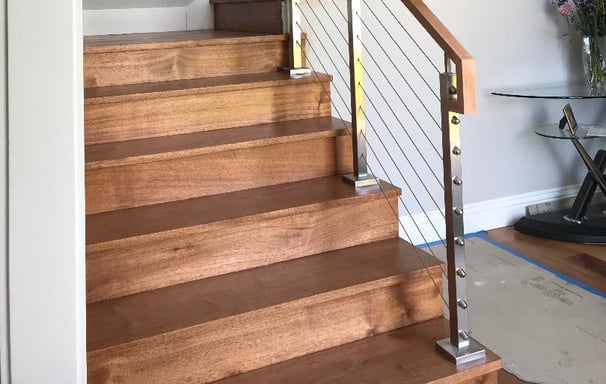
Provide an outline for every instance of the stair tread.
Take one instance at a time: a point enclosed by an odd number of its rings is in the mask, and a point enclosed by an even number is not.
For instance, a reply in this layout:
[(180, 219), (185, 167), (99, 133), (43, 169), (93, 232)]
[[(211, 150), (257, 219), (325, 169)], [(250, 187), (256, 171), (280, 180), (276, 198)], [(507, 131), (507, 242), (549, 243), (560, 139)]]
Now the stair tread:
[(262, 41), (286, 41), (289, 36), (282, 34), (264, 34), (244, 32), (209, 30), (198, 30), (194, 31), (182, 31), (104, 35), (84, 36), (84, 53), (97, 53), (116, 52), (134, 50), (140, 50), (187, 47), (210, 45), (259, 42)]
[(302, 181), (203, 197), (96, 214), (87, 215), (86, 238), (87, 246), (157, 233), (163, 233), (239, 217), (291, 209), (302, 206), (334, 202), (341, 205), (345, 201), (362, 198), (384, 198), (383, 194), (391, 195), (400, 193), (400, 189), (384, 182), (379, 185), (357, 190), (337, 176)]
[(192, 133), (101, 144), (86, 145), (86, 169), (89, 170), (112, 166), (120, 166), (129, 164), (168, 159), (179, 157), (194, 156), (214, 152), (247, 148), (254, 146), (274, 144), (323, 137), (331, 137), (345, 133), (344, 128), (349, 127), (349, 123), (339, 119), (330, 117), (325, 117), (266, 124)]
[(266, 73), (259, 73), (212, 77), (206, 78), (168, 81), (152, 83), (146, 83), (90, 88), (84, 90), (85, 105), (92, 104), (113, 103), (131, 100), (146, 99), (160, 97), (172, 97), (206, 93), (223, 92), (227, 91), (286, 85), (294, 82), (301, 83), (317, 82), (318, 80), (331, 81), (332, 77), (329, 75), (317, 73), (295, 79), (285, 72), (270, 72)]
[(448, 337), (448, 321), (442, 318), (413, 325), (298, 358), (218, 381), (215, 384), (255, 384), (259, 383), (284, 384), (332, 384), (341, 383), (372, 384), (376, 383), (441, 384), (469, 383), (471, 379), (496, 371), (502, 367), (501, 361), (495, 354), (488, 350), (486, 360), (467, 364), (458, 367), (437, 351), (434, 345), (437, 340)]
[(271, 265), (205, 279), (111, 300), (90, 304), (87, 311), (89, 333), (87, 338), (88, 350), (92, 351), (177, 330), (239, 314), (288, 303), (299, 300), (310, 300), (306, 305), (317, 300), (325, 301), (399, 283), (408, 277), (417, 276), (440, 268), (440, 262), (432, 256), (397, 238), (315, 255)]

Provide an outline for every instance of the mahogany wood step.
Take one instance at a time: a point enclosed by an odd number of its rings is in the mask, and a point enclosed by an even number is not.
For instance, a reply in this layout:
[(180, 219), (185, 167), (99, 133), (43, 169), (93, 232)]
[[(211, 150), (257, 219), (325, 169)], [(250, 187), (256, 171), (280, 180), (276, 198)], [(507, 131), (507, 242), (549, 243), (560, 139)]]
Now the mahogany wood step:
[(313, 74), (304, 78), (292, 79), (286, 73), (269, 73), (238, 75), (154, 83), (92, 88), (85, 89), (85, 141), (87, 145), (162, 136), (181, 134), (282, 121), (331, 116), (330, 91), (331, 75)]
[(87, 315), (88, 333), (87, 337), (89, 384), (126, 382), (133, 384), (209, 382), (404, 326), (442, 316), (441, 283), (441, 268), (437, 260), (399, 239), (384, 241), (230, 274), (89, 305)]
[(349, 123), (333, 118), (317, 118), (172, 136), (86, 146), (86, 210), (88, 214), (160, 203), (302, 180), (352, 172), (351, 137), (346, 129)]
[(195, 31), (93, 36), (84, 36), (84, 87), (98, 87), (189, 79), (251, 73), (274, 72), (288, 65), (288, 55), (286, 49), (288, 36), (283, 34), (263, 35), (244, 32), (203, 30)]
[(282, 8), (282, 1), (276, 0), (212, 0), (209, 2), (213, 5), (214, 23), (214, 29), (219, 30), (242, 31), (262, 33), (280, 33), (283, 31)]
[(497, 384), (497, 371), (502, 365), (500, 359), (488, 350), (486, 360), (458, 367), (446, 359), (434, 347), (436, 341), (448, 337), (448, 327), (446, 319), (436, 319), (397, 330), (299, 358), (219, 381), (217, 384), (333, 384), (338, 383), (373, 384), (382, 383), (425, 384)]
[(217, 195), (87, 216), (87, 298), (89, 302), (99, 301), (241, 270), (376, 241), (397, 237), (398, 231), (396, 215), (400, 190), (386, 183), (358, 191), (337, 176), (310, 180)]

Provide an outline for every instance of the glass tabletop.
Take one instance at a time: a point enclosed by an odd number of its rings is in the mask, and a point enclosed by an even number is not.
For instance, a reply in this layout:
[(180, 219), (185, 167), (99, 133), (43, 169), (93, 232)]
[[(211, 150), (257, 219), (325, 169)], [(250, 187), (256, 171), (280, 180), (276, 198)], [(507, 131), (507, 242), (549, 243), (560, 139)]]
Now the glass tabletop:
[(586, 84), (579, 84), (575, 85), (565, 85), (530, 88), (505, 89), (492, 92), (493, 95), (509, 97), (548, 99), (595, 99), (606, 98), (606, 89), (602, 88), (591, 88)]
[(535, 129), (535, 133), (541, 136), (556, 139), (569, 139), (575, 138), (580, 140), (589, 139), (602, 138), (606, 137), (606, 128), (595, 125), (579, 125), (575, 135), (572, 135), (567, 127), (560, 129), (558, 124), (550, 124), (536, 127)]

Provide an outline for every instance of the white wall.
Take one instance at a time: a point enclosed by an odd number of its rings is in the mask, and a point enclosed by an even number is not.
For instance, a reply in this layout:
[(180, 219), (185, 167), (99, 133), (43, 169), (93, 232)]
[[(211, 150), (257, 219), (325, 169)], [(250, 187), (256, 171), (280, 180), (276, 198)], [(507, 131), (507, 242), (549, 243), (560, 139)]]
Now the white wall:
[(6, 63), (7, 54), (6, 39), (6, 4), (3, 0), (0, 4), (0, 383), (8, 383), (9, 377), (8, 309), (8, 275), (7, 232), (7, 157), (7, 97), (6, 78), (7, 72)]
[(84, 0), (83, 5), (84, 35), (98, 35), (124, 33), (137, 33), (209, 29), (213, 27), (212, 13), (209, 0)]
[[(492, 90), (514, 87), (520, 87), (581, 81), (580, 47), (574, 39), (561, 35), (569, 30), (549, 1), (514, 0), (505, 2), (490, 2), (474, 0), (459, 0), (452, 2), (429, 0), (430, 5), (455, 33), (476, 58), (478, 86), (478, 113), (465, 118), (464, 139), (465, 147), (466, 201), (470, 203), (578, 183), (582, 180), (582, 167), (570, 143), (540, 138), (532, 132), (536, 124), (555, 123), (560, 117), (564, 101), (506, 99), (489, 95)], [(577, 101), (571, 103), (581, 121), (604, 123), (604, 101)]]
[(73, 384), (86, 382), (85, 326), (84, 169), (81, 0), (48, 1), (44, 0), (8, 0), (8, 21), (9, 211), (9, 280), (11, 375), (13, 384), (43, 383), (48, 384)]

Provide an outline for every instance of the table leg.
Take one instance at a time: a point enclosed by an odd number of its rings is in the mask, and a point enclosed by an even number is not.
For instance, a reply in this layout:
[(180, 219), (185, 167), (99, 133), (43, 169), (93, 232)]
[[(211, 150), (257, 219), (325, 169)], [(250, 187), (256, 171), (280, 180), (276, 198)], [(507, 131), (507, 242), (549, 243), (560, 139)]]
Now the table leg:
[[(572, 207), (570, 212), (567, 216), (571, 219), (577, 221), (583, 221), (587, 211), (587, 209), (593, 197), (598, 186), (598, 182), (591, 171), (586, 176)], [(593, 163), (603, 178), (603, 173), (606, 167), (606, 151), (600, 149), (597, 153), (593, 161)]]
[(606, 180), (603, 175), (602, 170), (598, 169), (598, 168), (577, 138), (572, 138), (571, 140), (581, 158), (585, 164), (589, 172), (593, 177), (597, 184), (606, 196)]

